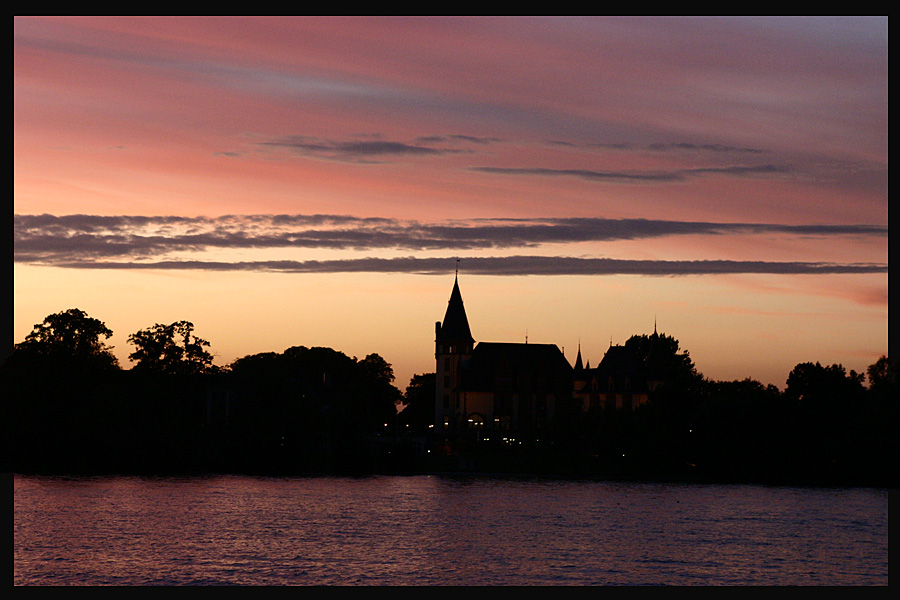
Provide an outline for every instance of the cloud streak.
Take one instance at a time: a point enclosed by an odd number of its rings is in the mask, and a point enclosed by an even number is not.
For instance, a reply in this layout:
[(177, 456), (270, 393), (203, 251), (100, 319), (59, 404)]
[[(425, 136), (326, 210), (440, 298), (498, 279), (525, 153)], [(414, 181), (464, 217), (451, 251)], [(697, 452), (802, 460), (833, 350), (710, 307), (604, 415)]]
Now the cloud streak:
[[(468, 274), (501, 276), (530, 275), (636, 275), (661, 276), (741, 274), (844, 274), (887, 273), (887, 265), (859, 263), (846, 264), (826, 263), (711, 260), (703, 261), (627, 260), (598, 258), (524, 256), (465, 258), (465, 269)], [(254, 271), (292, 273), (405, 273), (436, 275), (451, 273), (457, 266), (456, 258), (374, 258), (297, 261), (246, 261), (232, 262), (210, 261), (165, 261), (138, 263), (132, 262), (58, 262), (54, 266), (68, 268), (106, 269), (234, 271)]]
[(604, 171), (576, 169), (525, 168), (471, 167), (471, 171), (492, 174), (519, 176), (573, 177), (590, 181), (628, 183), (661, 183), (680, 182), (695, 177), (714, 175), (737, 177), (768, 176), (789, 173), (789, 168), (771, 164), (754, 166), (740, 165), (683, 169), (664, 171)]
[[(258, 143), (259, 147), (288, 150), (301, 157), (357, 163), (387, 162), (403, 158), (435, 157), (474, 153), (479, 146), (502, 143), (501, 139), (463, 135), (442, 135), (420, 136), (411, 143), (385, 139), (374, 133), (369, 140), (334, 140), (302, 135), (291, 135)], [(793, 173), (796, 168), (786, 164), (740, 164), (720, 166), (702, 166), (678, 169), (647, 171), (577, 169), (560, 168), (475, 166), (467, 167), (469, 172), (506, 176), (569, 177), (596, 182), (625, 183), (678, 183), (689, 179), (710, 176), (739, 178), (756, 177), (775, 177)], [(706, 154), (726, 155), (731, 154), (753, 155), (767, 153), (762, 149), (727, 146), (719, 144), (700, 144), (685, 142), (643, 144), (585, 144), (581, 148), (619, 152), (677, 153), (681, 155)], [(545, 143), (549, 147), (576, 147), (572, 144), (558, 141)]]
[(483, 219), (460, 222), (429, 223), (336, 215), (253, 215), (210, 217), (54, 215), (16, 215), (14, 219), (14, 254), (16, 262), (51, 262), (122, 257), (154, 257), (171, 252), (202, 251), (214, 249), (264, 249), (307, 248), (349, 250), (464, 250), (525, 248), (582, 242), (603, 242), (691, 235), (716, 236), (730, 234), (774, 234), (794, 236), (849, 236), (882, 238), (887, 236), (887, 228), (875, 225), (795, 225), (752, 223), (723, 223), (635, 219), (573, 218), (541, 219)]
[(352, 162), (370, 162), (375, 159), (394, 158), (406, 156), (416, 157), (425, 156), (435, 156), (459, 153), (463, 151), (455, 148), (436, 147), (436, 143), (444, 142), (446, 138), (421, 138), (414, 144), (380, 139), (351, 141), (341, 141), (327, 140), (306, 136), (295, 135), (286, 137), (275, 141), (261, 142), (260, 146), (287, 149), (299, 155), (322, 159)]
[[(238, 270), (289, 272), (380, 272), (445, 273), (456, 265), (451, 258), (363, 258), (320, 261), (222, 261), (185, 259), (184, 253), (220, 250), (274, 249), (383, 250), (431, 251), (492, 250), (681, 236), (704, 236), (774, 234), (801, 237), (851, 236), (865, 238), (886, 238), (888, 228), (874, 225), (795, 225), (752, 223), (722, 223), (634, 219), (576, 218), (538, 219), (478, 219), (457, 222), (427, 223), (381, 218), (313, 214), (309, 215), (236, 215), (219, 217), (51, 215), (15, 215), (14, 259), (17, 263), (88, 269), (191, 269), (211, 271)], [(775, 262), (710, 260), (696, 261), (625, 260), (563, 256), (516, 256), (466, 258), (467, 272), (497, 275), (595, 275), (618, 274), (655, 275), (686, 275), (736, 273), (809, 274), (887, 272), (886, 264), (870, 263)]]

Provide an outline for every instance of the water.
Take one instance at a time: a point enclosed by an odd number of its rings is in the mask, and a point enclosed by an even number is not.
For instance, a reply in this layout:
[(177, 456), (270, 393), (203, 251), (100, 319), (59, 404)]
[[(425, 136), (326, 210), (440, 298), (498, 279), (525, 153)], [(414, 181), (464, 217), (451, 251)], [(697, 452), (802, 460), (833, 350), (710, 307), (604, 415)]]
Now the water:
[(888, 585), (888, 492), (884, 490), (447, 478), (431, 476), (350, 478), (262, 478), (231, 476), (203, 478), (60, 478), (15, 476), (14, 481), (14, 584), (19, 585)]

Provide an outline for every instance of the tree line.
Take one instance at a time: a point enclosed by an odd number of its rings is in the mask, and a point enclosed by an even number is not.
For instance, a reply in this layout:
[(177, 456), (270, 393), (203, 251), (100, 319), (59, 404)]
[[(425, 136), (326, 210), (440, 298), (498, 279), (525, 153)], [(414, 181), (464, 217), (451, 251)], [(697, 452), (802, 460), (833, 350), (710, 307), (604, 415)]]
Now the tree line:
[(366, 469), (369, 437), (396, 425), (396, 405), (403, 395), (394, 385), (393, 367), (374, 352), (361, 360), (329, 348), (292, 347), (279, 354), (270, 352), (242, 357), (225, 367), (214, 366), (209, 342), (195, 335), (191, 321), (154, 325), (129, 335), (131, 369), (122, 369), (107, 342), (113, 332), (101, 321), (76, 308), (48, 316), (18, 344), (0, 368), (0, 392), (7, 431), (9, 470), (24, 472), (125, 472), (154, 473), (221, 471), (268, 472)]
[[(717, 381), (704, 376), (674, 337), (654, 334), (632, 336), (625, 344), (634, 354), (638, 372), (652, 368), (664, 383), (649, 394), (649, 402), (632, 410), (574, 406), (557, 407), (554, 428), (538, 438), (518, 438), (515, 445), (496, 440), (477, 443), (475, 436), (459, 446), (470, 468), (504, 472), (524, 471), (617, 478), (670, 479), (798, 484), (869, 485), (895, 487), (899, 478), (897, 361), (882, 355), (861, 374), (837, 364), (799, 363), (787, 374), (785, 390), (753, 380)], [(435, 374), (415, 374), (403, 397), (408, 406), (400, 415), (402, 428), (425, 432), (434, 419)]]
[(190, 321), (154, 325), (130, 335), (132, 369), (122, 369), (106, 342), (113, 334), (104, 323), (75, 308), (46, 317), (12, 352), (0, 368), (0, 390), (8, 443), (8, 470), (22, 472), (366, 472), (385, 468), (540, 472), (610, 477), (677, 478), (772, 482), (895, 485), (897, 469), (897, 362), (882, 356), (863, 373), (817, 362), (799, 363), (787, 376), (785, 390), (753, 380), (715, 381), (704, 377), (674, 337), (634, 335), (625, 343), (640, 360), (662, 370), (664, 383), (651, 394), (649, 402), (631, 411), (560, 406), (552, 430), (514, 446), (473, 438), (458, 440), (453, 452), (465, 458), (464, 464), (436, 453), (424, 458), (420, 447), (403, 441), (421, 440), (433, 451), (435, 373), (415, 374), (402, 392), (395, 386), (392, 366), (377, 353), (358, 359), (329, 348), (296, 347), (241, 357), (225, 367), (214, 366), (209, 342), (197, 336)]

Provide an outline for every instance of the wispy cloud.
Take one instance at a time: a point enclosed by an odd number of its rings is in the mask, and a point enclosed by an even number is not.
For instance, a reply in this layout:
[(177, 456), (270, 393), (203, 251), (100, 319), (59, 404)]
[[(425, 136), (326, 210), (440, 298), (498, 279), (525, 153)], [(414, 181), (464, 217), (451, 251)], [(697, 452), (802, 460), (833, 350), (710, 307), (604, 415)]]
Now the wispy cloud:
[[(626, 260), (599, 258), (525, 256), (465, 258), (466, 273), (484, 275), (616, 275), (620, 274), (660, 276), (741, 274), (838, 274), (887, 273), (887, 265), (862, 263), (842, 264), (815, 262), (784, 262), (716, 260), (700, 261)], [(345, 273), (352, 272), (438, 274), (451, 273), (457, 264), (455, 258), (428, 258), (403, 257), (399, 258), (373, 258), (297, 261), (241, 261), (233, 262), (188, 260), (178, 261), (130, 262), (74, 262), (58, 261), (54, 266), (61, 267), (98, 269), (141, 269), (231, 271), (259, 271), (293, 273)]]
[(579, 144), (558, 140), (547, 142), (551, 145), (575, 148), (606, 150), (610, 151), (629, 152), (675, 153), (682, 154), (688, 153), (727, 154), (741, 154), (754, 155), (765, 154), (769, 152), (763, 149), (751, 147), (732, 146), (723, 144), (719, 144), (688, 142), (659, 142), (644, 144), (640, 144), (628, 142), (606, 142), (586, 144)]
[[(52, 215), (15, 215), (14, 261), (24, 263), (85, 268), (257, 269), (297, 272), (358, 270), (369, 271), (445, 272), (450, 259), (412, 258), (285, 262), (231, 262), (167, 260), (180, 253), (228, 249), (291, 249), (453, 251), (522, 248), (589, 242), (643, 239), (685, 235), (774, 234), (793, 236), (846, 236), (886, 238), (888, 228), (874, 225), (799, 225), (590, 218), (528, 219), (483, 219), (437, 223), (423, 223), (390, 219), (318, 214), (314, 215), (237, 215), (217, 217)], [(881, 272), (887, 265), (741, 261), (632, 261), (592, 258), (518, 256), (466, 259), (470, 271), (498, 274), (602, 274), (606, 273), (675, 274), (751, 272), (792, 273)]]
[(299, 155), (323, 159), (356, 162), (368, 162), (375, 158), (410, 156), (436, 156), (448, 154), (457, 154), (463, 151), (457, 148), (441, 147), (437, 145), (448, 141), (443, 137), (421, 138), (415, 143), (377, 139), (367, 140), (336, 141), (298, 135), (292, 135), (276, 140), (261, 142), (260, 146), (287, 149)]
[[(568, 147), (612, 153), (640, 153), (676, 155), (701, 166), (676, 169), (645, 171), (551, 168), (537, 166), (517, 167), (471, 166), (467, 170), (481, 173), (514, 176), (571, 177), (598, 182), (653, 183), (681, 182), (693, 177), (716, 176), (741, 178), (752, 177), (779, 176), (794, 172), (793, 166), (771, 162), (763, 164), (706, 165), (703, 157), (741, 156), (754, 157), (769, 153), (764, 149), (689, 142), (652, 143), (648, 144), (618, 143), (575, 144), (561, 141), (550, 141), (535, 144), (549, 148)], [(454, 134), (420, 136), (411, 141), (385, 139), (382, 134), (369, 134), (366, 139), (335, 140), (303, 135), (289, 135), (257, 143), (262, 148), (283, 149), (301, 157), (361, 163), (384, 162), (401, 158), (435, 157), (476, 153), (480, 147), (504, 143), (500, 138)]]
[(471, 167), (472, 171), (494, 174), (518, 176), (573, 177), (593, 181), (628, 183), (657, 183), (680, 182), (692, 177), (700, 177), (708, 175), (716, 175), (736, 177), (744, 177), (785, 174), (791, 170), (787, 167), (770, 164), (763, 165), (740, 165), (652, 171), (605, 171), (578, 169), (476, 167)]

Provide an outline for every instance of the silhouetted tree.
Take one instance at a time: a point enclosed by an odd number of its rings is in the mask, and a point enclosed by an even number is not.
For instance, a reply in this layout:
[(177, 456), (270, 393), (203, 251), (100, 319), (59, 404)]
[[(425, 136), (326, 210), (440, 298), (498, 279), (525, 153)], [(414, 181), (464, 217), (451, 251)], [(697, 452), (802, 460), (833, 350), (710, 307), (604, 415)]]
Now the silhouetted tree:
[(705, 381), (696, 414), (689, 422), (690, 462), (704, 475), (728, 479), (760, 478), (780, 468), (786, 455), (790, 454), (795, 433), (789, 412), (785, 411), (780, 389), (749, 378), (739, 381)]
[(882, 356), (867, 369), (871, 407), (867, 420), (859, 424), (865, 444), (861, 451), (865, 453), (870, 472), (882, 479), (886, 487), (896, 488), (900, 474), (900, 437), (897, 433), (900, 422), (900, 404), (897, 386), (898, 382), (898, 363), (896, 359), (891, 360), (886, 356)]
[(187, 321), (178, 321), (168, 325), (156, 324), (152, 327), (138, 331), (128, 337), (128, 341), (136, 347), (135, 351), (129, 355), (129, 359), (136, 362), (135, 369), (164, 374), (199, 374), (211, 371), (213, 356), (203, 348), (210, 346), (209, 342), (193, 335), (194, 325)]
[(633, 428), (640, 440), (639, 447), (645, 448), (657, 458), (680, 464), (690, 461), (689, 452), (693, 437), (690, 433), (695, 428), (699, 407), (706, 393), (703, 376), (698, 372), (687, 350), (682, 351), (678, 340), (673, 337), (655, 332), (651, 335), (634, 335), (626, 341), (625, 346), (631, 350), (637, 361), (638, 374), (647, 382), (657, 382), (658, 386), (650, 392), (649, 403), (635, 412)]
[(841, 364), (823, 366), (819, 362), (797, 364), (788, 376), (784, 397), (793, 409), (796, 441), (792, 458), (795, 462), (795, 471), (805, 471), (820, 479), (843, 477), (850, 475), (867, 462), (876, 459), (871, 454), (873, 440), (881, 436), (873, 433), (867, 390), (863, 387), (863, 375), (851, 370), (849, 374)]
[(378, 422), (390, 424), (395, 423), (398, 408), (403, 394), (392, 384), (395, 379), (392, 366), (378, 354), (374, 353), (368, 355), (362, 360), (357, 363), (363, 375), (363, 388), (367, 404), (365, 410), (370, 413), (373, 420)]
[(280, 354), (266, 353), (243, 357), (234, 361), (229, 367), (231, 382), (238, 395), (238, 411), (234, 420), (241, 429), (240, 441), (247, 449), (245, 456), (254, 456), (257, 464), (304, 464), (314, 468), (364, 467), (369, 458), (366, 445), (366, 435), (384, 431), (384, 423), (390, 423), (392, 432), (400, 392), (393, 385), (394, 376), (392, 366), (377, 354), (371, 354), (359, 361), (331, 348), (294, 346)]
[(699, 383), (702, 377), (698, 372), (690, 356), (688, 351), (680, 349), (679, 341), (673, 337), (654, 332), (650, 335), (633, 335), (625, 343), (625, 347), (631, 351), (639, 363), (638, 368), (645, 378), (661, 381), (665, 384), (694, 385)]
[(53, 361), (57, 363), (74, 364), (81, 368), (91, 368), (105, 370), (118, 369), (118, 361), (112, 353), (112, 348), (104, 343), (113, 333), (102, 321), (88, 316), (85, 312), (79, 309), (70, 309), (66, 311), (49, 315), (28, 334), (23, 342), (15, 345), (10, 364), (21, 364), (21, 361), (41, 359)]
[(47, 316), (21, 343), (15, 345), (13, 351), (0, 369), (0, 408), (5, 431), (4, 439), (10, 446), (6, 455), (16, 469), (26, 470), (50, 468), (73, 471), (86, 468), (103, 450), (105, 439), (116, 426), (116, 416), (119, 405), (112, 390), (122, 372), (111, 350), (103, 341), (112, 336), (112, 331), (100, 320), (90, 317), (82, 310), (71, 309)]
[(359, 363), (366, 375), (371, 381), (386, 384), (392, 384), (395, 378), (392, 367), (386, 360), (376, 353), (368, 355), (362, 360)]
[(405, 391), (403, 400), (405, 407), (399, 415), (402, 423), (416, 432), (426, 432), (429, 426), (434, 424), (435, 396), (436, 374), (431, 373), (413, 375)]
[(323, 391), (326, 378), (322, 371), (304, 364), (303, 357), (308, 349), (295, 347), (284, 353), (265, 352), (238, 358), (228, 366), (230, 385), (236, 394), (237, 404), (230, 426), (232, 437), (222, 451), (228, 452), (238, 468), (258, 469), (286, 460), (284, 455), (308, 455), (316, 451), (324, 453), (328, 434), (325, 411), (327, 400)]
[(886, 355), (880, 357), (878, 360), (867, 368), (867, 377), (869, 382), (869, 386), (872, 391), (878, 393), (884, 390), (895, 390), (897, 382), (898, 366), (896, 359), (892, 363)]
[(787, 378), (785, 393), (788, 397), (792, 398), (807, 406), (814, 404), (821, 409), (837, 404), (843, 404), (857, 400), (862, 396), (864, 376), (852, 370), (848, 374), (843, 366), (839, 364), (834, 364), (830, 366), (822, 366), (819, 362), (813, 363), (808, 362), (796, 365)]
[[(900, 406), (898, 390), (898, 360), (889, 360), (887, 356), (883, 356), (867, 368), (869, 387), (868, 391), (870, 399), (872, 415), (875, 428), (888, 428), (896, 432), (898, 413)], [(892, 432), (891, 438), (898, 438)]]

